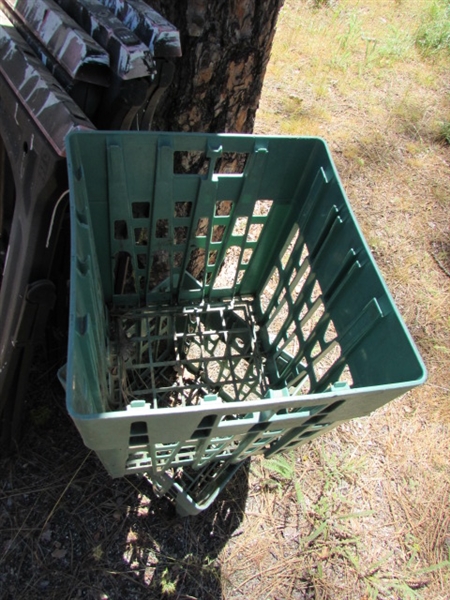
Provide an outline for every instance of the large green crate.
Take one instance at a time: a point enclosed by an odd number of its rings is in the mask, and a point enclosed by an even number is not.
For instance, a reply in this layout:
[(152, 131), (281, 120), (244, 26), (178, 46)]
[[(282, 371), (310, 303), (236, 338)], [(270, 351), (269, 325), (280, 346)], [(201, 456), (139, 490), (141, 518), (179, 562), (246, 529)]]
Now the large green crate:
[(189, 467), (202, 470), (211, 463), (237, 463), (254, 454), (272, 455), (307, 441), (348, 419), (363, 416), (424, 381), (427, 372), (370, 254), (354, 218), (324, 141), (313, 138), (131, 132), (83, 132), (70, 135), (67, 142), (72, 218), (71, 302), (66, 405), (87, 446), (94, 449), (112, 476), (143, 471), (156, 478), (169, 469)]

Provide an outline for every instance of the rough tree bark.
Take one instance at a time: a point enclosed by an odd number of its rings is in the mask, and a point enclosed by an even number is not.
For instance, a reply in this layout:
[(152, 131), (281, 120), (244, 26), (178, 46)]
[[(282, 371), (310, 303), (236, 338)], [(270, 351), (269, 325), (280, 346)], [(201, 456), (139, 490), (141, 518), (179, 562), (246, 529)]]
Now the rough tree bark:
[(160, 130), (218, 132), (235, 132), (248, 133), (252, 132), (265, 74), (274, 36), (277, 17), (284, 0), (146, 0), (149, 4), (161, 13), (180, 30), (183, 56), (176, 60), (175, 78), (157, 111), (153, 127)]

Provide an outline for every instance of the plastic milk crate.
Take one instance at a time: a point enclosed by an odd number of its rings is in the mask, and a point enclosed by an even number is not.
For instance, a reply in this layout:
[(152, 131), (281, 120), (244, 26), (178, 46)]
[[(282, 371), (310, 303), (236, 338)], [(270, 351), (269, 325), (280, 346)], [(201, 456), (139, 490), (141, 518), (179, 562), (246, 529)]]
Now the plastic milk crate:
[(425, 380), (425, 368), (367, 248), (348, 203), (324, 141), (311, 138), (133, 132), (79, 132), (67, 137), (72, 227), (71, 299), (66, 405), (87, 446), (94, 449), (112, 477), (143, 471), (164, 491), (165, 474), (188, 468), (201, 473), (216, 468), (224, 473), (248, 457), (260, 453), (269, 456), (302, 444), (344, 421), (367, 414)]

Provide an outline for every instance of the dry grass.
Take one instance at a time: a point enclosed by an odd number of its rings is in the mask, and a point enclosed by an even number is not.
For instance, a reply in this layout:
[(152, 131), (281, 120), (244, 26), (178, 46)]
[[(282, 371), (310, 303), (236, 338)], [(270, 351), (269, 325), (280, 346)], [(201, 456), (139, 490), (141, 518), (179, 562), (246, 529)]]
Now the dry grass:
[(320, 135), (327, 139), (351, 203), (389, 287), (423, 355), (429, 371), (428, 383), (366, 418), (346, 424), (289, 455), (269, 461), (253, 460), (249, 474), (242, 472), (210, 509), (200, 516), (179, 521), (166, 501), (158, 501), (144, 482), (131, 478), (111, 482), (81, 443), (62, 408), (62, 395), (49, 378), (36, 382), (37, 401), (20, 454), (1, 463), (0, 520), (0, 599), (139, 598), (298, 600), (315, 599), (400, 600), (412, 598), (439, 600), (450, 598), (450, 497), (449, 374), (450, 370), (449, 263), (450, 149), (441, 135), (450, 120), (449, 55), (444, 52), (423, 55), (413, 37), (433, 0), (288, 0), (281, 15), (256, 127), (258, 133)]
[[(327, 527), (347, 510), (351, 515), (370, 510), (370, 515), (345, 521), (356, 540), (343, 552), (342, 537), (330, 530), (315, 540), (312, 563), (305, 559), (301, 566), (313, 580), (312, 598), (450, 598), (449, 556), (450, 544), (448, 436), (449, 419), (450, 325), (448, 307), (450, 284), (448, 264), (449, 222), (449, 148), (440, 134), (449, 114), (448, 53), (423, 56), (414, 41), (417, 30), (432, 3), (427, 1), (363, 2), (341, 0), (318, 10), (309, 2), (288, 2), (282, 14), (259, 115), (258, 130), (265, 133), (286, 133), (323, 136), (328, 140), (350, 201), (389, 287), (425, 359), (430, 374), (427, 385), (385, 407), (367, 420), (347, 424), (315, 443), (305, 452), (310, 453), (319, 447), (327, 456), (333, 450), (342, 461), (335, 484), (343, 505), (335, 505), (326, 519)], [(295, 471), (304, 484), (320, 484), (324, 469), (305, 475), (303, 462)], [(348, 487), (344, 471), (351, 463), (348, 457), (360, 459), (364, 464)], [(325, 560), (321, 553), (321, 537), (331, 546)], [(332, 484), (324, 497), (333, 502)], [(300, 523), (305, 522), (305, 511), (299, 510)], [(288, 50), (292, 46), (296, 62)]]

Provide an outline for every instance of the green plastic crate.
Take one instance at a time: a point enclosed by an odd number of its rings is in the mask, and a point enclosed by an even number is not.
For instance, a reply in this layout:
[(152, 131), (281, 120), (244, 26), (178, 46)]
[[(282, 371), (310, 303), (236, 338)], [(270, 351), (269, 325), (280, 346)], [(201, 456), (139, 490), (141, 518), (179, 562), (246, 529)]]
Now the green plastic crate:
[(306, 442), (346, 420), (367, 414), (425, 380), (426, 370), (369, 252), (352, 213), (324, 141), (310, 138), (134, 132), (79, 132), (67, 138), (72, 224), (71, 304), (67, 380), (67, 408), (88, 447), (94, 449), (112, 477), (143, 471), (156, 481), (163, 473), (189, 466), (200, 471), (212, 464), (236, 464), (255, 454), (272, 455)]

